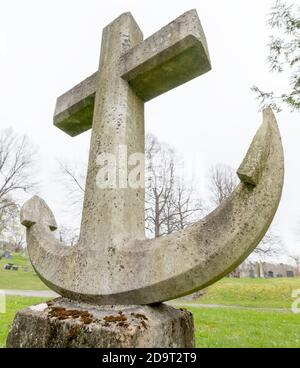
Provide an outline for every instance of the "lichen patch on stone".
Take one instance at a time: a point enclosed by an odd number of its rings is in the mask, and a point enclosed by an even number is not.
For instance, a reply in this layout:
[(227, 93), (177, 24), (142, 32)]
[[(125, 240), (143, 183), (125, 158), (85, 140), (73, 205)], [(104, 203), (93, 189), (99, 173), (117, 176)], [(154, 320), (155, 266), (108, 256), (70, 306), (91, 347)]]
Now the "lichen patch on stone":
[(127, 321), (127, 317), (121, 314), (120, 314), (116, 316), (111, 315), (109, 316), (105, 316), (104, 319), (106, 322), (113, 322), (111, 323), (118, 322), (122, 322)]
[(131, 313), (132, 316), (138, 319), (146, 320), (147, 322), (148, 319), (145, 315), (137, 313)]
[(65, 308), (61, 307), (50, 307), (49, 317), (53, 317), (59, 319), (57, 320), (76, 319), (80, 319), (80, 323), (81, 322), (85, 324), (89, 324), (93, 322), (93, 315), (87, 311), (81, 310), (77, 310), (73, 309), (69, 310)]

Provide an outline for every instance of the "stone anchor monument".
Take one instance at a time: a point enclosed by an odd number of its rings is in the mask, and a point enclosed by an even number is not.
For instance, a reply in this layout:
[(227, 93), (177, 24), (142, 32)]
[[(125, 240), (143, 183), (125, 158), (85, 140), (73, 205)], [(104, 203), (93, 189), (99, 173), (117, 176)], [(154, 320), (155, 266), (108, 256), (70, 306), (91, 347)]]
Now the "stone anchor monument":
[(193, 319), (189, 312), (173, 308), (161, 302), (194, 292), (215, 282), (237, 267), (256, 247), (266, 232), (278, 207), (283, 185), (283, 151), (276, 121), (271, 109), (263, 111), (263, 121), (237, 173), (241, 181), (231, 196), (208, 216), (182, 231), (156, 239), (146, 239), (144, 228), (144, 185), (129, 186), (127, 182), (110, 187), (98, 187), (97, 178), (102, 153), (115, 153), (121, 147), (126, 147), (128, 156), (144, 152), (144, 103), (206, 72), (211, 69), (206, 41), (196, 10), (190, 10), (144, 41), (143, 35), (131, 14), (126, 12), (104, 28), (99, 68), (97, 72), (57, 99), (54, 124), (73, 137), (91, 128), (92, 134), (80, 237), (78, 244), (74, 247), (62, 246), (53, 233), (57, 226), (52, 212), (43, 200), (36, 196), (23, 205), (20, 222), (27, 227), (28, 251), (34, 268), (41, 279), (63, 297), (18, 312), (7, 340), (7, 347), (194, 347)]

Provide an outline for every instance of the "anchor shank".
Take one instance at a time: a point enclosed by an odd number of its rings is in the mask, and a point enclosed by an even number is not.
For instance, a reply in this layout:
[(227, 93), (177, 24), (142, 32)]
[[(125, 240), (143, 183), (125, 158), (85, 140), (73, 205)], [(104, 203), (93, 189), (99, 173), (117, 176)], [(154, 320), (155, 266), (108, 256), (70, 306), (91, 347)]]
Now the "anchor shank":
[[(127, 146), (127, 156), (136, 153), (144, 153), (144, 103), (133, 91), (127, 82), (122, 79), (119, 60), (121, 55), (143, 40), (143, 36), (134, 19), (130, 13), (125, 13), (103, 29), (101, 52), (96, 93), (87, 179), (83, 210), (80, 241), (84, 246), (95, 250), (100, 246), (114, 248), (123, 244), (127, 239), (144, 238), (144, 188), (124, 188), (124, 183), (118, 183), (121, 180), (118, 169), (125, 170), (126, 155), (123, 154)], [(99, 188), (99, 181), (101, 177), (99, 170), (107, 163), (103, 158), (106, 153), (116, 155), (116, 170), (110, 170), (108, 181), (115, 181), (111, 176), (116, 175), (116, 188)], [(122, 161), (118, 159), (118, 147), (122, 148), (123, 156)]]

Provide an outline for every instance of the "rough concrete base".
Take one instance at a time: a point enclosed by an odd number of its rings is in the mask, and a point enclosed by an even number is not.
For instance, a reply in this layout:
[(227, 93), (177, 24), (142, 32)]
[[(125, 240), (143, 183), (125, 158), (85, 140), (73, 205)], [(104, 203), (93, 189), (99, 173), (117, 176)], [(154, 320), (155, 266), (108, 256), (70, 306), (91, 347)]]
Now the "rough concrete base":
[(29, 307), (18, 312), (16, 316), (7, 339), (7, 348), (68, 348), (72, 347), (81, 348), (170, 348), (194, 348), (194, 327), (192, 314), (188, 311), (161, 304), (150, 306), (97, 306), (75, 302), (64, 298), (59, 298), (52, 301)]

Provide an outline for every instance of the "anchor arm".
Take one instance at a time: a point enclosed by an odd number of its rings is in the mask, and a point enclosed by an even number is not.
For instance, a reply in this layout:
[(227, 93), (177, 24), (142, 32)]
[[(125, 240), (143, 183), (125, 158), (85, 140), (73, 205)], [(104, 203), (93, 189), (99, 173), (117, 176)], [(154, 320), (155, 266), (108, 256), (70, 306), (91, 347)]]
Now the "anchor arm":
[[(28, 240), (29, 252), (33, 264), (47, 284), (64, 296), (100, 304), (148, 304), (172, 299), (206, 287), (235, 269), (257, 246), (270, 226), (279, 203), (283, 186), (284, 166), (283, 152), (280, 135), (275, 118), (271, 109), (266, 109), (263, 114), (264, 119), (239, 170), (244, 168), (243, 173), (250, 178), (259, 171), (259, 175), (254, 175), (257, 185), (249, 184), (248, 178), (242, 181), (227, 200), (206, 217), (182, 231), (160, 238), (149, 240), (133, 240), (113, 253), (96, 252), (90, 254), (75, 252), (76, 248), (67, 255), (54, 243), (48, 221), (34, 224), (28, 228)], [(256, 160), (254, 148), (258, 148)]]
[(34, 196), (23, 205), (20, 216), (21, 223), (27, 228), (26, 235), (29, 255), (33, 266), (39, 276), (49, 287), (53, 287), (49, 275), (53, 275), (55, 274), (58, 279), (64, 279), (66, 270), (71, 269), (68, 265), (74, 258), (75, 253), (79, 251), (78, 246), (68, 246), (56, 239), (53, 233), (57, 228), (56, 220), (52, 212), (44, 200), (37, 196)]
[[(140, 253), (140, 259), (147, 259), (147, 263), (142, 266), (145, 279), (152, 281), (152, 286), (145, 288), (145, 298), (150, 300), (147, 295), (155, 295), (157, 301), (162, 301), (185, 295), (204, 288), (220, 279), (233, 270), (243, 261), (244, 261), (260, 242), (268, 229), (276, 212), (281, 196), (284, 178), (284, 163), (283, 152), (280, 135), (274, 114), (270, 108), (263, 111), (263, 123), (256, 134), (245, 158), (238, 171), (242, 180), (230, 197), (211, 213), (203, 219), (182, 231), (144, 243), (144, 248)], [(143, 249), (143, 244), (138, 245)], [(157, 267), (160, 263), (163, 267)]]

